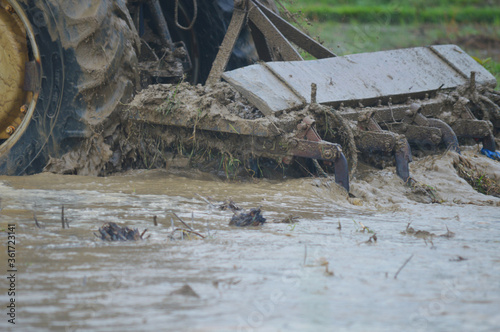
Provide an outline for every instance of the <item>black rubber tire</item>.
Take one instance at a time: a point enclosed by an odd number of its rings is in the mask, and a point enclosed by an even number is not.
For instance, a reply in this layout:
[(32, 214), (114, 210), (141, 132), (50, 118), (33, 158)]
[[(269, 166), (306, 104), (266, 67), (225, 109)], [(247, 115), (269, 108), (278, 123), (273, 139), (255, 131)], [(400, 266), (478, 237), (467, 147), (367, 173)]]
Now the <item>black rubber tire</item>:
[(30, 123), (24, 134), (8, 152), (0, 157), (0, 174), (13, 175), (32, 174), (42, 171), (50, 157), (59, 157), (91, 134), (99, 131), (105, 124), (106, 120), (119, 104), (131, 98), (134, 92), (137, 80), (136, 67), (137, 61), (138, 37), (124, 1), (92, 0), (77, 1), (57, 0), (22, 0), (20, 4), (33, 27), (36, 41), (41, 54), (41, 68), (42, 74), (40, 96)]
[[(210, 72), (212, 64), (215, 59), (228, 27), (232, 16), (234, 0), (180, 0), (179, 23), (183, 26), (188, 26), (194, 14), (193, 5), (193, 1), (197, 1), (198, 7), (198, 14), (194, 25), (191, 31), (185, 31), (176, 27), (174, 16), (175, 1), (172, 0), (167, 2), (162, 2), (163, 9), (173, 40), (178, 41), (182, 40), (186, 45), (194, 66), (198, 63), (199, 68), (197, 72), (191, 75), (190, 80), (193, 83), (199, 83), (204, 84)], [(247, 28), (243, 28), (234, 48), (228, 64), (226, 70), (231, 70), (255, 63), (259, 59), (249, 32)]]

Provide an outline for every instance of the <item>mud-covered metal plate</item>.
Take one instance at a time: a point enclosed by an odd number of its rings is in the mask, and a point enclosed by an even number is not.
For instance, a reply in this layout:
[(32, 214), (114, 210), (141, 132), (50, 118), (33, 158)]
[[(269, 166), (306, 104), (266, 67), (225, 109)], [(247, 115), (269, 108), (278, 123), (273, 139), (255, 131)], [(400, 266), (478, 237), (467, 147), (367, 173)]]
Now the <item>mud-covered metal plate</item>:
[(311, 101), (311, 83), (317, 83), (317, 102), (322, 104), (337, 105), (341, 103), (348, 105), (356, 105), (361, 102), (366, 106), (374, 105), (380, 100), (384, 101), (389, 98), (395, 103), (405, 100), (409, 97), (415, 98), (439, 90), (453, 89), (468, 82), (471, 72), (476, 72), (475, 80), (477, 84), (496, 86), (496, 78), (456, 45), (440, 45), (396, 50), (357, 54), (311, 61), (277, 62), (258, 64), (224, 73), (223, 78), (237, 89), (265, 114), (268, 115), (302, 106)]

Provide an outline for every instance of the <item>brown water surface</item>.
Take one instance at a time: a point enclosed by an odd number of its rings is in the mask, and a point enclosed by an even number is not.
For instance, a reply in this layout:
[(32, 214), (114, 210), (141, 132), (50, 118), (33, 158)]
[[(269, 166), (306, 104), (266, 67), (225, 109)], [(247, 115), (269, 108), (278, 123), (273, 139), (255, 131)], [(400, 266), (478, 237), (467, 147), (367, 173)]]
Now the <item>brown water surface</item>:
[[(494, 330), (500, 326), (500, 199), (478, 193), (455, 174), (449, 154), (418, 159), (412, 165), (412, 173), (417, 180), (435, 187), (444, 202), (440, 204), (424, 204), (426, 198), (415, 195), (394, 175), (394, 169), (362, 170), (352, 182), (352, 192), (358, 198), (350, 200), (334, 183), (318, 179), (294, 179), (276, 182), (265, 180), (227, 182), (196, 171), (178, 172), (159, 170), (139, 171), (103, 178), (44, 174), (22, 177), (0, 177), (1, 212), (0, 227), (5, 230), (8, 224), (16, 224), (17, 275), (16, 284), (16, 326), (7, 323), (5, 312), (7, 281), (1, 278), (2, 300), (1, 330), (38, 331), (181, 331), (344, 331)], [(245, 209), (260, 206), (268, 223), (259, 228), (236, 228), (228, 226), (232, 211), (221, 211), (200, 197), (217, 202), (229, 198)], [(105, 242), (93, 235), (104, 222), (113, 222), (146, 231), (145, 240), (134, 242)], [(182, 227), (173, 212), (206, 237), (170, 238), (172, 219), (175, 227)], [(499, 165), (469, 150), (468, 156), (491, 171), (492, 176), (500, 174)], [(2, 275), (6, 273), (6, 232), (3, 236), (1, 253)], [(290, 215), (299, 216), (297, 224), (272, 223)], [(61, 207), (63, 203), (70, 228), (61, 228)], [(36, 228), (33, 217), (33, 210), (44, 229)], [(187, 284), (195, 292), (177, 291)], [(153, 226), (153, 215), (158, 217), (159, 226)], [(409, 221), (415, 233), (406, 232)], [(408, 262), (395, 278), (396, 273), (410, 256)]]

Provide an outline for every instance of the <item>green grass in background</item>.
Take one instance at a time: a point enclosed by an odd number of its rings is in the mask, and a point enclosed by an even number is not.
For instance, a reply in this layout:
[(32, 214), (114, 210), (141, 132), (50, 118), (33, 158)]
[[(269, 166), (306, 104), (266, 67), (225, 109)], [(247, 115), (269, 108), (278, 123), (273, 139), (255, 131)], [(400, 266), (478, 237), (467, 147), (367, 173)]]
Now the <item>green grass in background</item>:
[(490, 7), (496, 3), (496, 0), (407, 0), (403, 1), (389, 0), (284, 0), (281, 2), (286, 2), (290, 4), (308, 5), (315, 4), (329, 4), (334, 6), (339, 5), (367, 6), (376, 4), (377, 5), (391, 5), (399, 3), (401, 4), (405, 3), (411, 6), (423, 6), (427, 7), (438, 6), (467, 6)]
[[(373, 1), (359, 0), (350, 1), (334, 0), (277, 0), (293, 13), (300, 12), (298, 18), (311, 34), (339, 55), (438, 44), (457, 44), (472, 56), (484, 61), (484, 66), (497, 77), (500, 87), (500, 5), (497, 1), (461, 0), (449, 1), (443, 0), (403, 1), (377, 0)], [(304, 24), (306, 19), (311, 24)]]
[(384, 22), (388, 24), (417, 23), (439, 23), (445, 21), (454, 21), (458, 23), (487, 23), (500, 24), (500, 4), (493, 5), (493, 1), (432, 1), (428, 0), (420, 1), (389, 1), (385, 0), (367, 1), (303, 0), (282, 0), (292, 12), (301, 12), (308, 17), (315, 20), (328, 21), (333, 20), (341, 22)]

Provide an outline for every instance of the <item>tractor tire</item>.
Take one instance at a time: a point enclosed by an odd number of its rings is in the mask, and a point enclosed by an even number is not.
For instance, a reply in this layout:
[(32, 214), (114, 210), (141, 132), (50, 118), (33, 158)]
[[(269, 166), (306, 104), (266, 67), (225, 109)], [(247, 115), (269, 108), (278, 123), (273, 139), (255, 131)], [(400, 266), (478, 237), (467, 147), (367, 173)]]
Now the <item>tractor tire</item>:
[[(50, 157), (59, 157), (93, 134), (99, 134), (106, 125), (107, 120), (120, 103), (124, 103), (132, 97), (138, 81), (137, 72), (137, 53), (139, 45), (139, 39), (124, 0), (107, 1), (103, 0), (83, 0), (79, 1), (57, 0), (7, 0), (22, 10), (29, 23), (26, 29), (31, 29), (35, 42), (39, 50), (39, 76), (34, 78), (39, 82), (37, 91), (39, 96), (31, 116), (23, 120), (28, 122), (22, 136), (14, 142), (9, 143), (9, 149), (0, 153), (0, 174), (11, 175), (33, 174), (42, 171)], [(31, 51), (34, 46), (31, 40)]]
[[(179, 17), (179, 24), (183, 26), (189, 26), (194, 17), (194, 1), (197, 1), (198, 8), (197, 13), (196, 20), (191, 30), (187, 31), (179, 28), (176, 24), (174, 15), (175, 7), (175, 1), (166, 1), (162, 2), (163, 10), (165, 16), (174, 41), (182, 41), (186, 44), (193, 66), (189, 79), (193, 83), (199, 83), (204, 84), (210, 72), (213, 63), (224, 38), (232, 16), (234, 0), (180, 0)], [(255, 63), (259, 59), (248, 29), (245, 27), (240, 34), (228, 63), (226, 70), (230, 70), (235, 69)]]

